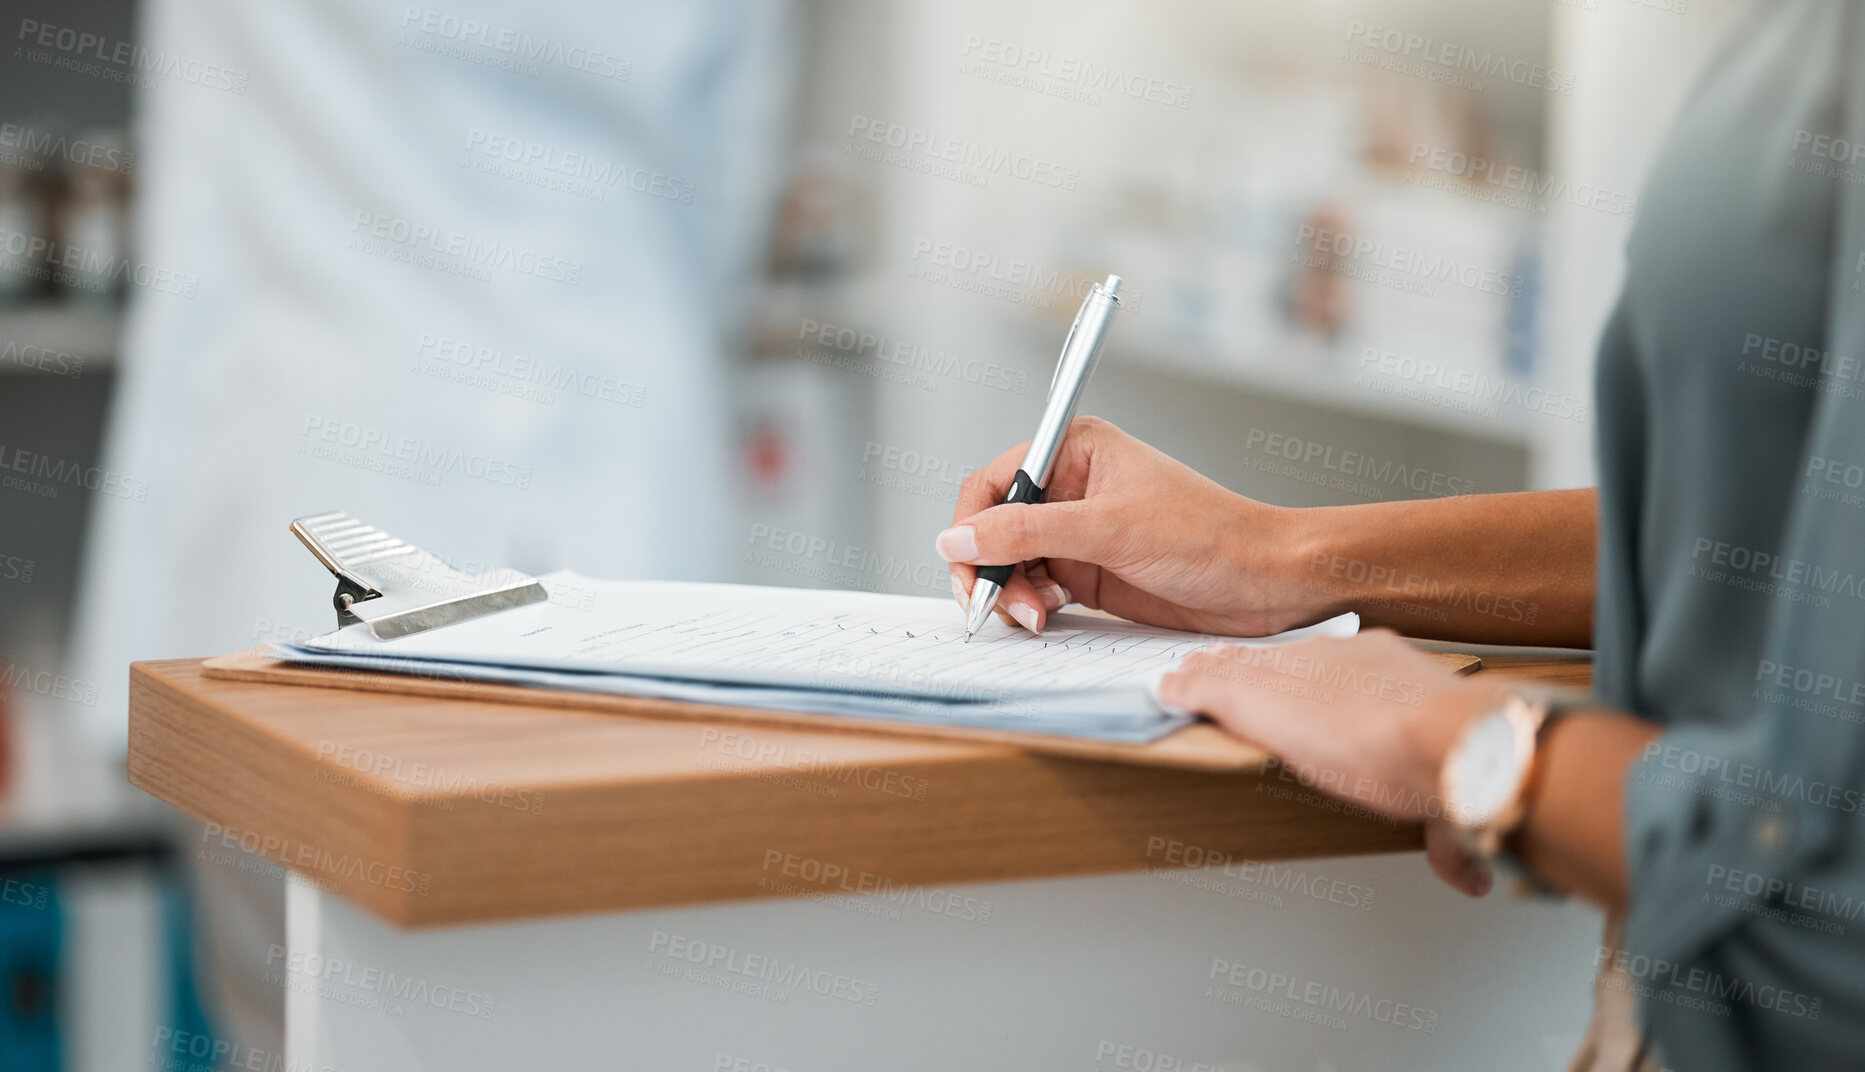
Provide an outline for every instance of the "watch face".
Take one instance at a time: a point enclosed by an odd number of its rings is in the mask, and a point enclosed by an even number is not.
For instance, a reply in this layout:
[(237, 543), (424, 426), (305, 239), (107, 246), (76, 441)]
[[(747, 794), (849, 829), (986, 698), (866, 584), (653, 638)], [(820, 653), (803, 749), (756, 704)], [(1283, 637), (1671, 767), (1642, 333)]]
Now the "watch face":
[(1528, 756), (1520, 738), (1520, 726), (1503, 711), (1496, 711), (1482, 717), (1468, 727), (1446, 763), (1445, 783), (1452, 821), (1462, 826), (1476, 828), (1487, 825), (1512, 802), (1522, 781)]

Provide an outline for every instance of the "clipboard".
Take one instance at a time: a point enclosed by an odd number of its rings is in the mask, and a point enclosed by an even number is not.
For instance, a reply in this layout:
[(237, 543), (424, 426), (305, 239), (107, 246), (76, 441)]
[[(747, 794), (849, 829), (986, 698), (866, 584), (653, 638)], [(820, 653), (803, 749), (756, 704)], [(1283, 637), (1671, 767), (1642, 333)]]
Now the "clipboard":
[[(1267, 754), (1207, 722), (1197, 722), (1146, 744), (1096, 740), (1036, 732), (846, 718), (842, 716), (500, 684), (435, 673), (391, 673), (305, 665), (274, 658), (262, 647), (203, 661), (203, 675), (224, 680), (429, 697), (536, 708), (581, 710), (628, 717), (731, 722), (870, 735), (881, 734), (1009, 746), (1037, 754), (1206, 771), (1258, 771), (1267, 763)], [(549, 598), (540, 582), (510, 569), (465, 575), (434, 556), (342, 513), (327, 513), (293, 521), (292, 531), (338, 580), (333, 602), (340, 626), (363, 622), (379, 637), (404, 636)], [(1465, 653), (1426, 653), (1457, 675), (1480, 669), (1480, 659)]]

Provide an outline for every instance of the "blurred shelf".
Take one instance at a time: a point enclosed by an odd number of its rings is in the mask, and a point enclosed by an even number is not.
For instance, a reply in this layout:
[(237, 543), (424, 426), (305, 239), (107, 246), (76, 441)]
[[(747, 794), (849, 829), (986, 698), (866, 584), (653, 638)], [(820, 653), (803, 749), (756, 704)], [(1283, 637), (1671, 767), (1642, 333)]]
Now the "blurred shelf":
[(37, 693), (12, 693), (12, 777), (5, 796), (0, 798), (0, 872), (31, 866), (55, 866), (58, 862), (105, 861), (127, 857), (152, 857), (174, 843), (177, 825), (173, 810), (128, 784), (123, 755), (84, 736), (71, 721), (71, 711)]
[[(1253, 352), (1230, 353), (1145, 340), (1130, 346), (1110, 347), (1110, 359), (1133, 366), (1154, 368), (1262, 398), (1300, 403), (1344, 414), (1419, 427), (1515, 448), (1530, 449), (1536, 442), (1528, 415), (1501, 406), (1496, 416), (1473, 413), (1411, 397), (1375, 390), (1355, 382), (1342, 354), (1310, 339), (1291, 337)], [(1432, 396), (1453, 404), (1458, 400), (1441, 392)]]
[(77, 376), (113, 367), (120, 335), (121, 314), (115, 307), (93, 307), (47, 303), (39, 303), (0, 311), (0, 376), (27, 375)]
[(123, 808), (118, 814), (74, 817), (69, 823), (28, 826), (0, 825), (0, 875), (29, 871), (51, 870), (74, 864), (105, 864), (136, 860), (157, 861), (173, 855), (182, 834), (172, 811), (153, 801)]
[[(1532, 451), (1541, 441), (1535, 413), (1507, 405), (1493, 404), (1494, 414), (1473, 411), (1484, 403), (1446, 390), (1425, 388), (1416, 397), (1357, 383), (1351, 354), (1299, 333), (1230, 350), (1199, 343), (1116, 331), (1103, 360), (1132, 369), (1154, 370), (1263, 399), (1299, 403), (1335, 413), (1417, 428), (1511, 449)], [(1004, 307), (992, 301), (965, 316), (974, 336), (987, 339), (983, 349), (1003, 354), (1041, 355), (1028, 358), (1033, 390), (1045, 386), (1073, 310), (1071, 302), (1055, 302), (1046, 310)], [(913, 323), (886, 295), (890, 280), (874, 274), (852, 276), (838, 289), (825, 289), (795, 306), (857, 327), (888, 321)], [(800, 312), (785, 319), (772, 318), (781, 326), (774, 349), (794, 346), (794, 324)], [(928, 337), (909, 327), (915, 340)]]

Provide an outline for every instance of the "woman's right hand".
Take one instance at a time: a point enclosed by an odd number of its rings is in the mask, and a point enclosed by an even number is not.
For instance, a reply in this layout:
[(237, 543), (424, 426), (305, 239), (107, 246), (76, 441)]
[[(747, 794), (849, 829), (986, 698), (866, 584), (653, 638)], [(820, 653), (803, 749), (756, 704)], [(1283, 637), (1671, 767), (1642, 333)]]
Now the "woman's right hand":
[(955, 597), (965, 606), (979, 565), (1019, 564), (997, 601), (998, 613), (1036, 633), (1051, 612), (1072, 601), (1139, 622), (1220, 635), (1259, 636), (1318, 621), (1333, 611), (1305, 582), (1306, 561), (1295, 510), (1261, 504), (1230, 491), (1101, 419), (1083, 416), (1071, 423), (1041, 504), (1001, 504), (1028, 447), (1022, 443), (969, 476), (959, 492), (953, 526), (940, 533), (935, 546), (951, 567)]

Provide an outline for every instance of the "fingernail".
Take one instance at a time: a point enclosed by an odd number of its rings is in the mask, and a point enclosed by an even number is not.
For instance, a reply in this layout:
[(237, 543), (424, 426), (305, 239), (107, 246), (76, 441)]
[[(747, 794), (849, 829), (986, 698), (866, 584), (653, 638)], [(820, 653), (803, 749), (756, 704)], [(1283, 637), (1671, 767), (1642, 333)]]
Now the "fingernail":
[(1072, 598), (1068, 590), (1059, 584), (1052, 582), (1040, 587), (1039, 591), (1043, 599), (1045, 609), (1053, 612), (1071, 602)]
[(960, 579), (955, 575), (950, 576), (951, 585), (954, 596), (962, 610), (968, 610), (969, 602), (969, 595)]
[(1035, 609), (1023, 602), (1013, 602), (1008, 606), (1008, 611), (1013, 618), (1027, 630), (1033, 634), (1039, 633), (1037, 622), (1037, 615)]
[(967, 562), (975, 559), (979, 555), (973, 526), (956, 526), (942, 531), (936, 539), (936, 551), (946, 562), (958, 561)]

